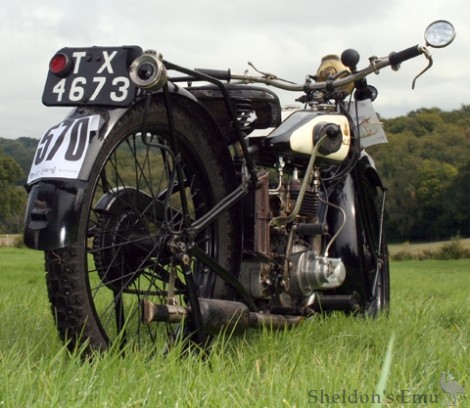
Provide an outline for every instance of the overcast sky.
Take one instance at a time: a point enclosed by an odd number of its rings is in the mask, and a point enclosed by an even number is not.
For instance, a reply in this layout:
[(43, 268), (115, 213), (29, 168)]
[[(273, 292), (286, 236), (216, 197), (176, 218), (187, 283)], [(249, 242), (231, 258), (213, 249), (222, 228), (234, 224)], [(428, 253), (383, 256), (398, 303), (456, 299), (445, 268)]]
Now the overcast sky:
[[(438, 107), (445, 110), (458, 109), (463, 104), (470, 104), (469, 54), (470, 50), (470, 8), (468, 0), (291, 0), (287, 1), (277, 0), (177, 0), (171, 1), (149, 0), (83, 0), (79, 1), (23, 0), (5, 2), (0, 9), (0, 24), (2, 56), (0, 68), (0, 137), (15, 138), (22, 136), (40, 138), (45, 130), (60, 121), (69, 108), (45, 108), (40, 101), (50, 59), (57, 50), (65, 46), (117, 45), (134, 44), (160, 51), (168, 61), (190, 67), (231, 68), (233, 72), (243, 72), (250, 60), (260, 69), (296, 82), (303, 82), (306, 74), (315, 73), (323, 54), (340, 53), (347, 48), (356, 48), (361, 55), (362, 68), (370, 55), (383, 56), (422, 42), (425, 27), (434, 19), (449, 19), (457, 29), (457, 39), (446, 49), (433, 49), (434, 67), (418, 80), (416, 90), (411, 90), (411, 81), (427, 64), (423, 57), (403, 64), (399, 72), (383, 71), (377, 76), (369, 77), (369, 82), (378, 88), (379, 96), (375, 104), (377, 110), (383, 117), (395, 117), (423, 107)], [(283, 104), (290, 104), (298, 95), (283, 92), (280, 97)]]

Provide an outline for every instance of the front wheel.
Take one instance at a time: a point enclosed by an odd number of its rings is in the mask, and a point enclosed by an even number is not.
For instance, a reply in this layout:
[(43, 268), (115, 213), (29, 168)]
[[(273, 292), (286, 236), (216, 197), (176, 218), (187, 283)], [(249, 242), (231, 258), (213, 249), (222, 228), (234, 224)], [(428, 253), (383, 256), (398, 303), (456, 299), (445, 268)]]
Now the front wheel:
[[(77, 242), (65, 248), (46, 252), (47, 286), (53, 312), (61, 336), (73, 348), (85, 344), (88, 350), (104, 350), (117, 341), (119, 345), (129, 344), (140, 348), (161, 346), (166, 349), (170, 343), (192, 328), (183, 323), (162, 323), (142, 324), (141, 307), (144, 300), (159, 304), (175, 304), (186, 306), (188, 302), (188, 292), (182, 271), (168, 247), (172, 237), (180, 237), (186, 225), (204, 215), (218, 202), (233, 190), (236, 179), (229, 152), (219, 136), (217, 128), (200, 120), (190, 103), (184, 100), (173, 104), (174, 129), (179, 152), (173, 152), (165, 105), (162, 100), (156, 98), (148, 108), (145, 136), (142, 132), (143, 105), (138, 105), (127, 112), (108, 135), (93, 167), (81, 209)], [(196, 245), (234, 274), (237, 269), (237, 255), (238, 239), (234, 213), (227, 211), (195, 238)], [(231, 294), (228, 286), (198, 260), (192, 260), (191, 267), (198, 295), (207, 298), (229, 298)], [(182, 177), (177, 177), (177, 160), (182, 163)]]

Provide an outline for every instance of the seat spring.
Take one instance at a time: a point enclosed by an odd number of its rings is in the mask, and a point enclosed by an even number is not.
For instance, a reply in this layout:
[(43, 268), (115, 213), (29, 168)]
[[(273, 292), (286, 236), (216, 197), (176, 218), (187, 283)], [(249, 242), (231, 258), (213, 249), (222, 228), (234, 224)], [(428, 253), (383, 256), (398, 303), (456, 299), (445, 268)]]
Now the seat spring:
[(253, 114), (254, 112), (252, 102), (250, 99), (240, 99), (235, 101), (234, 106), (235, 111), (237, 118), (240, 127), (243, 132), (250, 133), (252, 129), (251, 123), (253, 122)]

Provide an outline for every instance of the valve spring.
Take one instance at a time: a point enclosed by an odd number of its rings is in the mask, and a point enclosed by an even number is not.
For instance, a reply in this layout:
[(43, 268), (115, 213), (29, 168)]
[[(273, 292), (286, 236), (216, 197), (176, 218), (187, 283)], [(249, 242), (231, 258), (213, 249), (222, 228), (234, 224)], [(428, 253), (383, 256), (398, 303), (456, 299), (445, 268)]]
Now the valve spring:
[(240, 99), (235, 101), (234, 106), (235, 111), (236, 115), (240, 128), (243, 132), (250, 133), (252, 129), (251, 124), (253, 120), (252, 116), (253, 112), (253, 107), (251, 99)]

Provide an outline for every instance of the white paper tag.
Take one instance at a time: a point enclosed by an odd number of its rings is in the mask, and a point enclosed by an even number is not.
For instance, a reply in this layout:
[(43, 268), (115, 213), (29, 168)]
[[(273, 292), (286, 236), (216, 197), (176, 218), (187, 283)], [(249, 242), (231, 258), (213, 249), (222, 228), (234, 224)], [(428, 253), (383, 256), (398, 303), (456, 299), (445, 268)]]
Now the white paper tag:
[(365, 148), (382, 143), (388, 143), (388, 140), (370, 99), (367, 99), (362, 101), (358, 101), (351, 103), (349, 111), (354, 122), (359, 128), (361, 144), (361, 147)]
[(77, 179), (90, 145), (90, 137), (98, 132), (100, 121), (100, 115), (92, 115), (73, 119), (67, 119), (45, 132), (38, 145), (28, 178), (28, 184), (42, 178), (56, 178)]

